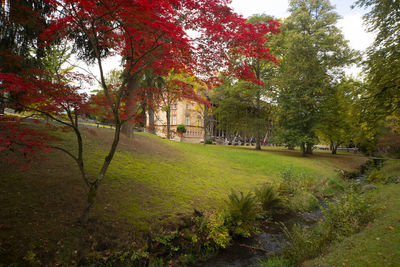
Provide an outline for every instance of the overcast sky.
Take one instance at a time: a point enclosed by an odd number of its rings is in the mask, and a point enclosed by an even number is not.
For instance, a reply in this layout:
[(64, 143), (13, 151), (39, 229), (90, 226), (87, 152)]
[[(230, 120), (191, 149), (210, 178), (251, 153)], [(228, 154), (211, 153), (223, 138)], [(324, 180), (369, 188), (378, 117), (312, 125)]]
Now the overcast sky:
[[(365, 50), (373, 41), (374, 37), (371, 33), (367, 33), (363, 24), (362, 16), (365, 12), (365, 10), (358, 8), (352, 9), (353, 0), (330, 0), (331, 4), (335, 6), (337, 13), (342, 17), (338, 22), (338, 27), (342, 29), (345, 37), (349, 41), (351, 48), (359, 50)], [(274, 16), (277, 18), (283, 18), (289, 16), (288, 7), (288, 0), (232, 0), (231, 7), (238, 13), (246, 17), (250, 16), (254, 14), (259, 14), (263, 13)]]

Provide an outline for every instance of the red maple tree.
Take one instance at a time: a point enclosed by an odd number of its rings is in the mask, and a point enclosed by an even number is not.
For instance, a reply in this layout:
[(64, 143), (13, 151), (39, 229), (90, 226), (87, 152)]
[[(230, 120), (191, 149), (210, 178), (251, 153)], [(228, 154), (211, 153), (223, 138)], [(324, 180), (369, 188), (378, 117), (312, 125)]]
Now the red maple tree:
[[(233, 60), (238, 57), (271, 60), (276, 60), (265, 46), (268, 33), (279, 33), (279, 22), (272, 20), (267, 24), (250, 24), (241, 16), (237, 14), (228, 6), (229, 0), (103, 0), (45, 0), (52, 9), (50, 24), (40, 37), (49, 44), (56, 40), (66, 40), (73, 43), (78, 58), (90, 63), (96, 63), (100, 74), (100, 81), (104, 96), (101, 102), (109, 109), (110, 118), (115, 126), (114, 139), (107, 155), (96, 177), (88, 177), (83, 162), (82, 140), (77, 119), (84, 109), (88, 107), (85, 96), (77, 93), (77, 88), (70, 85), (41, 79), (39, 74), (29, 75), (1, 74), (0, 78), (2, 95), (6, 95), (13, 91), (17, 91), (23, 95), (21, 99), (23, 105), (39, 112), (60, 123), (72, 128), (76, 134), (79, 145), (78, 155), (64, 151), (76, 160), (88, 189), (88, 204), (82, 219), (86, 220), (90, 209), (94, 202), (95, 196), (115, 153), (122, 130), (128, 137), (133, 133), (132, 126), (136, 116), (138, 100), (146, 95), (139, 86), (139, 81), (145, 69), (152, 69), (157, 75), (166, 75), (172, 68), (178, 73), (187, 73), (199, 77), (211, 87), (215, 84), (217, 74), (222, 72), (241, 79), (259, 83), (246, 60)], [(122, 83), (112, 89), (106, 82), (104, 71), (104, 59), (113, 55), (121, 55), (123, 62)], [(67, 113), (68, 122), (58, 119), (55, 114)], [(182, 86), (190, 91), (185, 93), (191, 95), (190, 86)], [(192, 32), (195, 37), (190, 37), (187, 32)]]

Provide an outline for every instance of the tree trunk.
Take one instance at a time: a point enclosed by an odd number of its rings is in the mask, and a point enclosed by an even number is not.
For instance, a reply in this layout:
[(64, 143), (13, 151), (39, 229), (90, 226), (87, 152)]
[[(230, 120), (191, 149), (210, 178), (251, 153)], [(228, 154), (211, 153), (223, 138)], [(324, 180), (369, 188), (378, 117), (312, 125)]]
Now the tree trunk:
[(170, 127), (171, 129), (170, 120), (171, 118), (170, 117), (171, 113), (170, 115), (171, 111), (169, 106), (166, 111), (167, 128), (167, 139), (170, 139)]
[(130, 138), (133, 138), (133, 132), (135, 124), (135, 116), (137, 111), (136, 107), (137, 103), (137, 91), (139, 83), (139, 80), (137, 76), (131, 76), (127, 84), (127, 92), (125, 96), (126, 104), (126, 115), (127, 115), (129, 119), (123, 124), (121, 131), (123, 134)]
[(307, 155), (306, 154), (306, 144), (302, 142), (300, 146), (302, 151), (303, 156)]
[(336, 146), (333, 142), (332, 145), (332, 154), (335, 154), (333, 155), (337, 154), (337, 149), (339, 145), (339, 143), (336, 144)]
[(204, 140), (203, 145), (206, 145), (207, 135), (207, 130), (209, 125), (208, 110), (209, 109), (207, 105), (204, 105), (204, 112), (203, 116), (204, 120)]
[(255, 149), (257, 150), (261, 150), (261, 139), (258, 133), (257, 132), (256, 140), (256, 144)]
[(293, 144), (289, 144), (287, 145), (288, 149), (289, 150), (294, 150), (294, 145)]
[(147, 103), (146, 102), (145, 100), (143, 103), (142, 101), (142, 106), (141, 104), (142, 109), (141, 113), (143, 117), (143, 129), (145, 129), (147, 124), (147, 118), (146, 114), (148, 107)]
[(84, 211), (80, 219), (80, 223), (86, 224), (89, 218), (89, 214), (92, 207), (94, 203), (97, 193), (98, 188), (104, 178), (108, 168), (113, 158), (119, 142), (121, 130), (120, 126), (117, 122), (116, 127), (114, 134), (114, 139), (109, 152), (105, 158), (101, 169), (98, 175), (96, 180), (92, 183), (89, 184), (89, 189), (87, 197), (87, 206)]
[(148, 120), (149, 124), (148, 131), (150, 133), (155, 134), (155, 128), (154, 111), (150, 104), (149, 106), (148, 109), (148, 116), (149, 116)]
[(96, 184), (92, 184), (90, 187), (87, 197), (87, 205), (82, 215), (79, 220), (83, 225), (87, 224), (89, 217), (90, 211), (94, 203), (95, 198), (97, 193), (97, 188)]
[(0, 115), (3, 115), (5, 111), (5, 105), (3, 97), (3, 94), (0, 93)]
[(311, 143), (306, 143), (306, 154), (313, 154), (312, 149), (313, 151), (313, 145), (315, 144)]

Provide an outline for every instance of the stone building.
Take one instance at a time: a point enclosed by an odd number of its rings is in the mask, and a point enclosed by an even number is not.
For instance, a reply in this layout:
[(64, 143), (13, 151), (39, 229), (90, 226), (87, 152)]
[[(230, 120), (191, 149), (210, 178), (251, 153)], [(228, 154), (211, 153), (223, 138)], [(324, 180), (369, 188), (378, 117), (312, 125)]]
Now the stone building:
[[(171, 116), (170, 120), (171, 132), (171, 139), (178, 141), (194, 143), (199, 143), (204, 141), (204, 130), (203, 107), (196, 103), (192, 101), (188, 100), (183, 100), (171, 104)], [(165, 138), (167, 135), (167, 125), (166, 112), (161, 110), (154, 112), (154, 128), (157, 135)], [(178, 124), (185, 124), (187, 132), (183, 135), (182, 139), (176, 132), (176, 129)], [(150, 128), (149, 121), (149, 115), (147, 114), (146, 124), (146, 128)]]

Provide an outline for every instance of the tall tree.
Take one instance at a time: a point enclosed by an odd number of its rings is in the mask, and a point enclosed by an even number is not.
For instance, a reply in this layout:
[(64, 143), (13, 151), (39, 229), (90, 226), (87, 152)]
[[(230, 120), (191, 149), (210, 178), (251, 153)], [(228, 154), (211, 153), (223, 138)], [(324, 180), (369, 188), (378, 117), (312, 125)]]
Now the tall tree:
[(320, 110), (321, 114), (320, 121), (316, 128), (316, 133), (320, 141), (322, 141), (329, 144), (333, 155), (336, 154), (339, 145), (348, 144), (356, 139), (360, 124), (354, 111), (353, 105), (355, 105), (357, 100), (354, 95), (356, 90), (355, 85), (356, 81), (350, 78), (341, 80), (338, 84), (333, 86), (326, 92), (325, 97)]
[[(50, 8), (48, 4), (44, 1), (24, 0), (0, 1), (0, 71), (3, 73), (14, 73), (21, 74), (25, 72), (29, 72), (31, 69), (41, 65), (41, 59), (44, 55), (45, 49), (41, 45), (40, 35), (47, 25)], [(5, 100), (0, 91), (0, 114), (4, 113), (4, 104)], [(14, 94), (12, 97), (8, 96), (8, 101), (12, 101), (18, 96)], [(15, 103), (9, 103), (10, 106)]]
[(282, 28), (281, 42), (283, 57), (281, 61), (277, 82), (277, 100), (280, 112), (279, 120), (280, 134), (283, 140), (293, 146), (299, 144), (304, 154), (311, 154), (313, 145), (316, 140), (316, 128), (321, 117), (320, 109), (323, 102), (325, 93), (331, 88), (331, 84), (343, 75), (342, 67), (351, 62), (353, 54), (339, 29), (335, 25), (339, 17), (328, 0), (291, 0), (289, 10), (291, 14), (285, 22)]
[(368, 31), (376, 33), (376, 37), (372, 46), (368, 49), (365, 67), (369, 84), (368, 90), (372, 99), (371, 104), (379, 109), (383, 108), (387, 114), (395, 114), (400, 115), (400, 22), (400, 4), (398, 0), (389, 0), (385, 1), (371, 0), (359, 0), (354, 4), (369, 10), (363, 17), (368, 26)]
[(241, 81), (232, 83), (227, 80), (224, 84), (216, 88), (213, 93), (212, 101), (216, 106), (214, 110), (214, 113), (218, 121), (218, 126), (229, 134), (239, 134), (243, 137), (252, 138), (256, 139), (256, 148), (257, 150), (261, 149), (260, 140), (266, 133), (268, 125), (268, 118), (270, 114), (270, 103), (260, 97), (260, 89), (258, 86), (251, 83)]
[[(246, 61), (251, 66), (250, 70), (260, 82), (254, 83), (243, 81), (233, 81), (229, 80), (222, 86), (217, 89), (214, 99), (216, 106), (215, 113), (218, 119), (220, 127), (224, 127), (229, 132), (240, 132), (248, 136), (254, 136), (256, 143), (255, 149), (260, 151), (262, 140), (269, 124), (270, 105), (268, 103), (272, 95), (272, 78), (275, 74), (276, 70), (276, 62), (259, 58), (246, 59), (238, 55), (234, 62)], [(272, 17), (263, 14), (259, 15), (254, 15), (248, 19), (248, 23), (256, 24), (257, 23), (262, 23), (267, 25), (272, 21)], [(269, 50), (271, 49), (271, 40), (264, 47)], [(269, 33), (266, 38), (273, 39), (272, 33)]]

